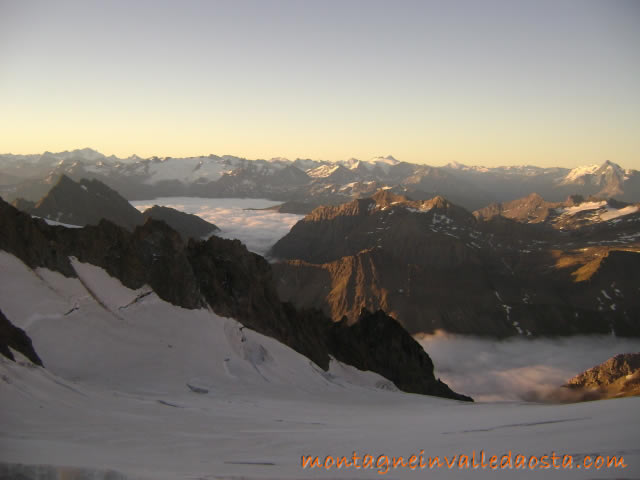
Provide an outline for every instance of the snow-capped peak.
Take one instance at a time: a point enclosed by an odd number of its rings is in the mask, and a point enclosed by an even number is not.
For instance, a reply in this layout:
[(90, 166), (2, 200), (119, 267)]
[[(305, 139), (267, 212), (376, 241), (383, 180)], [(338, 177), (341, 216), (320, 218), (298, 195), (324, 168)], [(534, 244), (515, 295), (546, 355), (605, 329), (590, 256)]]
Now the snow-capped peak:
[(567, 174), (563, 180), (563, 183), (569, 183), (574, 181), (583, 176), (592, 174), (598, 170), (600, 166), (596, 164), (591, 164), (593, 165), (580, 166), (573, 169)]
[(272, 163), (284, 163), (288, 164), (292, 163), (290, 160), (284, 157), (274, 157), (272, 158), (267, 160), (267, 162)]
[(375, 157), (369, 160), (363, 161), (353, 158), (351, 158), (345, 161), (340, 162), (349, 169), (353, 170), (361, 166), (370, 171), (377, 167), (381, 168), (386, 173), (388, 173), (388, 169), (392, 166), (399, 164), (400, 162), (391, 155), (381, 156)]
[(584, 183), (589, 178), (590, 178), (589, 182), (595, 184), (601, 181), (601, 178), (608, 177), (606, 178), (616, 177), (622, 181), (628, 172), (618, 165), (610, 160), (607, 160), (601, 165), (594, 164), (590, 165), (577, 167), (573, 169), (562, 179), (561, 184), (578, 183)]
[(622, 176), (625, 172), (623, 168), (617, 164), (608, 160), (606, 160), (594, 173), (598, 174), (602, 174), (610, 171), (618, 174)]
[(335, 164), (333, 165), (323, 165), (319, 167), (311, 169), (306, 172), (310, 177), (321, 178), (325, 178), (329, 176), (338, 169), (341, 165)]
[(444, 166), (451, 169), (462, 170), (467, 170), (469, 167), (466, 165), (456, 161), (453, 161)]
[(338, 162), (343, 164), (346, 168), (353, 169), (357, 168), (360, 164), (362, 162), (358, 159), (353, 157), (348, 159), (343, 162)]
[(391, 155), (384, 156), (386, 157), (381, 156), (375, 157), (368, 161), (371, 163), (380, 164), (380, 163), (390, 165), (396, 165), (400, 162)]

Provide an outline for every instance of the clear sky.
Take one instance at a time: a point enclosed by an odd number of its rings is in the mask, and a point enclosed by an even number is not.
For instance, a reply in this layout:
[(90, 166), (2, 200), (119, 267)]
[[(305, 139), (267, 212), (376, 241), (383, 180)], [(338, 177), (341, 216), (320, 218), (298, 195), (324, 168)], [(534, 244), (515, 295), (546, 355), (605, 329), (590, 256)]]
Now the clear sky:
[(120, 156), (231, 154), (253, 158), (298, 157), (333, 160), (392, 154), (400, 160), (440, 165), (453, 161), (483, 165), (524, 164), (574, 166), (611, 160), (629, 168), (640, 168), (640, 1), (515, 1), (267, 1), (90, 1), (0, 1), (0, 152), (33, 153), (88, 147)]

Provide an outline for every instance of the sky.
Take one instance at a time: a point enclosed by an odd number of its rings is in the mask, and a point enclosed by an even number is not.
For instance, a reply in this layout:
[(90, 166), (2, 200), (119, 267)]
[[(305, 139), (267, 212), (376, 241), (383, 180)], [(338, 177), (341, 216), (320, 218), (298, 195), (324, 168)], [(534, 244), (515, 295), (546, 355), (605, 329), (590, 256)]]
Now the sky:
[(472, 165), (528, 164), (570, 167), (610, 160), (640, 170), (640, 1), (554, 1), (267, 1), (19, 1), (0, 0), (0, 152), (35, 153), (90, 147), (108, 155), (185, 156), (214, 153), (256, 158), (282, 157), (333, 160), (391, 155), (403, 161), (441, 165), (455, 161)]

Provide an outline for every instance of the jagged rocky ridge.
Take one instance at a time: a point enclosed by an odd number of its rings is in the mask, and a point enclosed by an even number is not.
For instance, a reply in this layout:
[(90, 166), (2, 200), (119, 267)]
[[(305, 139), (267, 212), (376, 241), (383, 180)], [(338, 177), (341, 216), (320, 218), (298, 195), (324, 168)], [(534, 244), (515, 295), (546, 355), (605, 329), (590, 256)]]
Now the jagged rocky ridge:
[[(560, 207), (570, 209), (562, 214), (566, 228), (556, 228), (556, 223), (524, 222), (498, 214), (476, 216), (440, 197), (424, 201), (414, 201), (386, 190), (339, 206), (318, 208), (299, 222), (273, 248), (269, 254), (282, 260), (273, 266), (280, 296), (300, 306), (321, 308), (337, 322), (345, 315), (351, 322), (356, 320), (362, 307), (371, 310), (383, 309), (395, 318), (412, 334), (442, 329), (450, 332), (504, 337), (514, 335), (567, 335), (585, 333), (640, 335), (640, 298), (637, 294), (637, 272), (640, 267), (640, 212), (619, 203), (624, 214), (607, 220), (569, 221), (568, 217), (590, 215), (590, 201), (581, 202), (576, 198)], [(522, 201), (521, 217), (538, 219), (540, 200), (528, 198)], [(612, 212), (610, 202), (604, 209)]]
[[(44, 267), (72, 277), (76, 275), (68, 257), (101, 267), (132, 290), (148, 284), (162, 299), (185, 308), (209, 307), (219, 315), (233, 317), (248, 327), (279, 340), (309, 358), (323, 369), (328, 369), (330, 355), (352, 365), (365, 367), (388, 378), (401, 389), (413, 393), (430, 394), (465, 400), (469, 398), (451, 391), (434, 377), (432, 364), (427, 354), (393, 319), (381, 313), (362, 315), (362, 326), (339, 328), (318, 310), (297, 310), (290, 304), (281, 302), (273, 284), (270, 266), (263, 258), (250, 252), (238, 241), (212, 237), (205, 241), (183, 240), (180, 235), (163, 222), (150, 219), (130, 232), (104, 219), (98, 225), (75, 229), (53, 226), (19, 211), (5, 202), (0, 200), (0, 248), (14, 255), (31, 267)], [(373, 341), (381, 351), (389, 351), (393, 355), (383, 356), (371, 347)], [(389, 334), (381, 338), (374, 337), (380, 328)], [(407, 369), (415, 374), (410, 378), (401, 372)]]
[(570, 379), (564, 386), (570, 390), (572, 394), (583, 400), (594, 400), (608, 398), (615, 398), (640, 395), (640, 353), (629, 353), (617, 355), (598, 365)]

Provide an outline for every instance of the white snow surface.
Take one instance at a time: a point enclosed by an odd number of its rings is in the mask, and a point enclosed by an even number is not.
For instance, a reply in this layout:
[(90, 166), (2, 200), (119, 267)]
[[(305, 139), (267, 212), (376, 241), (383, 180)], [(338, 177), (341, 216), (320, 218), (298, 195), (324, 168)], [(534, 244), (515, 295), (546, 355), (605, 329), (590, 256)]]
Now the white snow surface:
[(222, 198), (173, 197), (163, 197), (150, 200), (132, 201), (131, 204), (139, 210), (143, 211), (155, 205), (170, 207), (186, 213), (195, 214), (219, 227), (221, 231), (214, 234), (220, 237), (238, 239), (242, 241), (250, 251), (263, 255), (281, 238), (288, 233), (292, 226), (304, 217), (303, 215), (285, 214), (270, 210), (259, 210), (277, 205), (281, 202), (262, 199)]
[[(206, 310), (187, 310), (167, 304), (152, 293), (132, 303), (147, 287), (133, 292), (95, 266), (72, 261), (80, 279), (71, 278), (43, 269), (31, 270), (12, 255), (0, 251), (0, 305), (5, 315), (30, 334), (46, 368), (35, 368), (18, 354), (18, 364), (0, 357), (0, 471), (24, 472), (17, 464), (40, 465), (36, 470), (58, 474), (51, 478), (96, 479), (185, 479), (410, 478), (494, 478), (499, 475), (508, 478), (586, 478), (581, 470), (519, 471), (479, 469), (470, 473), (449, 468), (427, 471), (393, 468), (384, 477), (375, 470), (302, 470), (301, 455), (370, 455), (409, 456), (424, 450), (425, 456), (479, 453), (502, 455), (509, 451), (528, 455), (573, 454), (577, 460), (586, 455), (624, 455), (627, 470), (598, 469), (597, 478), (637, 477), (640, 460), (639, 437), (636, 420), (640, 399), (634, 398), (566, 405), (525, 403), (521, 401), (467, 403), (397, 392), (382, 377), (333, 362), (329, 372), (325, 372), (286, 346)], [(460, 355), (460, 362), (450, 362), (449, 367), (469, 368), (472, 352), (459, 349), (448, 356)], [(105, 474), (109, 468), (123, 475)]]
[(600, 219), (603, 221), (607, 221), (627, 215), (632, 214), (638, 212), (638, 206), (634, 205), (630, 205), (620, 209), (608, 208), (607, 211), (600, 214)]
[(593, 165), (580, 166), (573, 169), (566, 175), (562, 181), (562, 183), (570, 183), (575, 181), (581, 177), (587, 175), (595, 173), (601, 166), (597, 164), (591, 164)]
[(333, 173), (340, 167), (337, 163), (332, 165), (322, 165), (318, 167), (310, 169), (306, 171), (307, 175), (314, 178), (324, 178), (328, 177)]
[(607, 202), (603, 200), (598, 202), (583, 202), (577, 205), (571, 207), (565, 208), (562, 213), (568, 215), (573, 215), (580, 212), (584, 211), (593, 210), (606, 206)]
[(365, 166), (366, 169), (370, 171), (375, 168), (380, 168), (385, 174), (389, 174), (390, 168), (391, 167), (401, 163), (391, 155), (385, 156), (387, 157), (380, 156), (364, 161), (355, 161), (351, 160), (348, 168), (354, 169), (361, 165)]
[(162, 181), (178, 180), (184, 183), (192, 183), (199, 180), (214, 181), (222, 177), (224, 173), (232, 171), (236, 167), (234, 163), (225, 163), (222, 158), (196, 157), (189, 158), (170, 158), (151, 163), (148, 168), (150, 176), (145, 182), (151, 184), (155, 184)]
[(606, 201), (602, 201), (594, 202), (584, 202), (571, 207), (564, 208), (559, 212), (563, 215), (571, 216), (584, 211), (594, 211), (591, 217), (592, 221), (601, 222), (611, 220), (638, 212), (638, 205), (629, 205), (619, 209), (609, 206)]
[(50, 218), (43, 217), (33, 216), (33, 218), (42, 218), (48, 225), (55, 226), (62, 226), (66, 228), (83, 228), (82, 226), (64, 223), (49, 219)]

